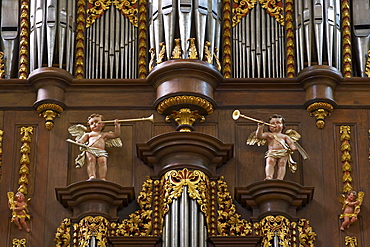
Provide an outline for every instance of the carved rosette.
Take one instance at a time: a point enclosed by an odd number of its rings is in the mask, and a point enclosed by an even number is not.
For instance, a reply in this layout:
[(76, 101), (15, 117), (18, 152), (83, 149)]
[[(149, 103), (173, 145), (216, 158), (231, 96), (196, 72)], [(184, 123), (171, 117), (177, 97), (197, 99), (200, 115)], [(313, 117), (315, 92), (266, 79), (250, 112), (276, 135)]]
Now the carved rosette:
[(28, 194), (28, 190), (27, 186), (29, 181), (28, 180), (28, 175), (30, 172), (29, 168), (30, 162), (29, 154), (31, 153), (31, 149), (30, 144), (32, 140), (31, 135), (32, 133), (33, 135), (33, 127), (29, 126), (30, 127), (21, 127), (20, 134), (23, 135), (21, 139), (22, 145), (20, 149), (21, 154), (20, 163), (21, 166), (19, 170), (20, 177), (18, 181), (19, 186), (17, 191), (23, 193), (24, 195)]
[(39, 106), (38, 106), (36, 110), (39, 114), (39, 117), (43, 117), (45, 120), (45, 127), (49, 130), (51, 130), (54, 126), (54, 120), (56, 117), (60, 117), (60, 115), (63, 111), (63, 108), (60, 106), (56, 104), (43, 104)]
[(334, 108), (331, 104), (324, 102), (317, 102), (312, 104), (307, 107), (307, 111), (310, 112), (310, 116), (312, 116), (316, 118), (316, 126), (320, 129), (324, 128), (325, 124), (325, 118), (330, 115)]

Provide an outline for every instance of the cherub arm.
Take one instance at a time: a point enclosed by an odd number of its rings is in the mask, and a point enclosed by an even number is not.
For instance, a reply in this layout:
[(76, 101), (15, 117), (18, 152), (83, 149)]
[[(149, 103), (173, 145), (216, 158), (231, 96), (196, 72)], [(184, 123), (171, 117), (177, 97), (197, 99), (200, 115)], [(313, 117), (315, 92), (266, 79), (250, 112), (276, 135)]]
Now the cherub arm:
[(258, 123), (258, 126), (256, 132), (256, 137), (259, 139), (269, 139), (270, 137), (269, 133), (265, 132), (263, 132), (264, 124), (262, 123)]
[(297, 151), (297, 148), (292, 139), (287, 135), (285, 135), (285, 142), (289, 145), (290, 149), (295, 151), (296, 149)]
[(121, 133), (120, 124), (116, 118), (115, 123), (115, 127), (113, 132), (106, 132), (105, 139), (111, 139), (119, 137)]
[(82, 143), (82, 144), (87, 142), (89, 138), (89, 133), (84, 133), (81, 138), (77, 139), (76, 142), (81, 143)]

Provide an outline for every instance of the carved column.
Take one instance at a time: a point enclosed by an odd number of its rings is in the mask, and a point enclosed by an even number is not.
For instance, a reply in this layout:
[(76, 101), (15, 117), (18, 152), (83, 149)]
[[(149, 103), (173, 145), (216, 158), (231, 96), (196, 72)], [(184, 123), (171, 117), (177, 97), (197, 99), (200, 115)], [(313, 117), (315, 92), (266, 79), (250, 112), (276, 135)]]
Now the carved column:
[(34, 106), (40, 117), (43, 117), (45, 120), (45, 127), (49, 130), (53, 129), (54, 124), (54, 120), (56, 117), (60, 117), (60, 115), (66, 107), (65, 102), (65, 91), (67, 86), (72, 82), (73, 78), (71, 74), (66, 71), (62, 69), (51, 67), (43, 67), (33, 71), (30, 75), (28, 79), (31, 85), (32, 84), (37, 92), (37, 98), (34, 104)]
[(310, 115), (316, 117), (316, 126), (321, 129), (325, 126), (325, 118), (330, 115), (336, 105), (334, 98), (334, 92), (337, 85), (341, 82), (343, 78), (340, 72), (336, 68), (324, 65), (316, 65), (314, 66), (308, 67), (301, 71), (298, 76), (298, 80), (303, 86), (306, 92), (306, 101), (305, 106)]
[(166, 120), (169, 123), (171, 118), (176, 121), (178, 125), (177, 130), (184, 132), (194, 131), (193, 124), (198, 118), (202, 122), (206, 121), (204, 115), (212, 114), (215, 108), (214, 92), (218, 84), (223, 78), (219, 71), (209, 63), (197, 60), (183, 59), (165, 61), (153, 69), (147, 78), (148, 82), (155, 88), (157, 97), (154, 103), (154, 106), (159, 114), (167, 115)]

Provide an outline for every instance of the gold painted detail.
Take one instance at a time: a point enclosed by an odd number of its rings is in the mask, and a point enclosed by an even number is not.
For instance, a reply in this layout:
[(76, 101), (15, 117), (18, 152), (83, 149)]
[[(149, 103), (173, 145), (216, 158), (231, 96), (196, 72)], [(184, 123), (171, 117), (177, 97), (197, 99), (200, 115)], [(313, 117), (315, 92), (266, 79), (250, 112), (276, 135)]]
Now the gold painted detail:
[(112, 3), (113, 3), (118, 10), (126, 17), (127, 17), (132, 24), (136, 27), (138, 27), (138, 19), (137, 15), (138, 13), (137, 0), (88, 0), (87, 11), (86, 28), (87, 28), (92, 25), (95, 21), (103, 15), (105, 11), (109, 9)]
[(370, 51), (369, 49), (367, 56), (367, 60), (366, 64), (365, 73), (369, 78), (370, 76)]
[(188, 49), (187, 52), (188, 50), (188, 55), (189, 59), (198, 59), (198, 54), (195, 43), (195, 38), (190, 38), (188, 39), (189, 45)]
[(85, 8), (86, 4), (85, 0), (78, 0), (77, 5), (78, 6), (77, 13), (77, 19), (76, 34), (77, 32), (76, 39), (76, 68), (75, 73), (76, 79), (83, 79), (84, 75), (84, 53), (85, 51), (84, 42), (85, 36), (84, 38), (85, 24)]
[(28, 73), (28, 63), (29, 45), (28, 41), (29, 35), (29, 0), (22, 0), (21, 6), (20, 23), (20, 49), (19, 53), (20, 57), (19, 63), (19, 79), (27, 79)]
[(208, 101), (202, 98), (195, 96), (187, 96), (183, 95), (185, 96), (176, 96), (166, 99), (160, 103), (157, 107), (157, 112), (162, 115), (164, 111), (168, 108), (172, 106), (181, 104), (196, 105), (201, 107), (206, 110), (208, 114), (212, 114), (214, 112), (214, 108), (212, 104)]
[(232, 23), (231, 18), (232, 13), (231, 12), (231, 0), (223, 0), (223, 12), (222, 10), (223, 20), (222, 34), (223, 42), (223, 58), (222, 62), (223, 66), (223, 71), (222, 71), (224, 78), (231, 78), (231, 60), (232, 62), (231, 56), (232, 52), (231, 51), (231, 27)]
[[(116, 7), (116, 8), (120, 10), (123, 15), (128, 18), (131, 23), (136, 27), (138, 27), (139, 20), (138, 19), (137, 15), (139, 11), (137, 4), (138, 0), (114, 0), (113, 3)], [(140, 25), (144, 24), (141, 22), (146, 21), (146, 12), (147, 1), (145, 0), (140, 0), (140, 15), (141, 19), (144, 15), (145, 17), (145, 18), (140, 21)]]
[(161, 207), (159, 206), (161, 205), (160, 196), (161, 185), (159, 180), (155, 180), (154, 183), (154, 189), (153, 198), (154, 196), (153, 203), (153, 236), (160, 236), (161, 234), (161, 228), (162, 220), (160, 210)]
[(71, 236), (70, 232), (71, 220), (67, 218), (65, 218), (57, 229), (55, 235), (54, 242), (56, 243), (55, 246), (56, 247), (69, 247), (70, 245)]
[(188, 108), (183, 108), (178, 111), (173, 110), (171, 115), (166, 116), (165, 121), (170, 123), (170, 119), (173, 119), (177, 123), (180, 128), (179, 132), (191, 132), (191, 127), (196, 120), (200, 118), (200, 122), (204, 122), (205, 121), (205, 117), (201, 115), (198, 114), (198, 111), (192, 111)]
[(80, 246), (79, 243), (79, 239), (78, 241), (79, 235), (79, 231), (78, 233), (79, 226), (76, 222), (74, 225), (73, 223), (73, 228), (72, 245), (74, 247)]
[[(147, 51), (146, 53), (147, 47), (147, 8), (148, 4), (147, 0), (139, 0), (139, 9), (135, 8), (133, 4), (138, 0), (132, 0), (131, 3), (133, 5), (129, 5), (127, 0), (120, 3), (123, 6), (119, 7), (126, 10), (127, 14), (124, 13), (129, 19), (131, 23), (135, 22), (136, 15), (135, 13), (139, 12), (139, 32), (138, 36), (139, 40), (138, 63), (138, 71), (139, 75), (138, 75), (140, 79), (145, 79), (148, 73), (146, 66), (147, 66), (146, 57), (147, 59)], [(138, 24), (134, 24), (135, 27)]]
[(173, 41), (175, 41), (175, 45), (173, 50), (172, 53), (171, 59), (181, 59), (182, 57), (182, 55), (181, 40), (182, 39), (178, 38)]
[(4, 56), (4, 52), (0, 51), (0, 79), (4, 79), (5, 75), (5, 69)]
[(160, 184), (161, 188), (160, 201), (160, 214), (161, 224), (163, 227), (163, 222), (164, 216), (168, 213), (170, 208), (169, 205), (176, 199), (180, 198), (183, 191), (183, 187), (187, 186), (188, 196), (192, 199), (197, 201), (200, 206), (200, 210), (204, 213), (205, 217), (208, 226), (207, 228), (209, 232), (210, 228), (210, 199), (209, 195), (210, 185), (210, 181), (207, 175), (205, 175), (202, 171), (196, 170), (189, 170), (185, 168), (179, 171), (173, 170), (167, 172), (161, 179)]
[(27, 243), (26, 239), (22, 239), (14, 238), (12, 241), (12, 247), (26, 247), (26, 243)]
[(291, 246), (290, 231), (290, 220), (283, 216), (279, 215), (280, 216), (267, 216), (258, 222), (260, 223), (255, 223), (254, 226), (258, 235), (263, 237), (262, 242), (262, 246), (271, 246), (271, 242), (277, 241), (280, 246)]
[(355, 236), (351, 237), (352, 236), (345, 236), (345, 245), (351, 247), (356, 247), (358, 246), (357, 239)]
[(352, 77), (352, 68), (351, 37), (351, 26), (350, 5), (350, 0), (342, 0), (341, 6), (341, 10), (342, 28), (341, 27), (342, 32), (342, 36), (343, 68), (343, 77), (348, 77), (346, 78)]
[(257, 2), (257, 0), (233, 0), (235, 6), (232, 11), (233, 15), (232, 21), (232, 25), (233, 27), (237, 25), (241, 20), (243, 17), (247, 15), (250, 11), (250, 10), (254, 8)]
[(154, 48), (151, 48), (149, 51), (150, 55), (151, 53), (151, 58), (149, 64), (149, 72), (152, 71), (155, 65), (155, 63), (156, 53)]
[(266, 9), (266, 11), (269, 15), (274, 17), (277, 21), (279, 24), (284, 25), (284, 8), (282, 0), (259, 0), (259, 2), (262, 8)]
[(130, 219), (124, 219), (121, 223), (115, 224), (117, 223), (111, 223), (111, 228), (115, 230), (112, 231), (112, 235), (119, 236), (151, 236), (152, 226), (152, 215), (153, 209), (152, 211), (153, 191), (153, 180), (148, 177), (147, 176), (147, 180), (142, 184), (142, 190), (138, 196), (137, 201), (141, 209), (129, 215)]
[(28, 188), (27, 190), (28, 180), (28, 175), (30, 172), (29, 168), (30, 162), (29, 154), (31, 153), (31, 149), (30, 144), (32, 140), (31, 138), (31, 134), (33, 134), (33, 127), (29, 126), (30, 127), (21, 127), (20, 132), (21, 135), (23, 135), (21, 139), (22, 145), (20, 149), (21, 155), (20, 163), (21, 167), (20, 166), (19, 173), (20, 177), (18, 181), (19, 187), (17, 191), (23, 193), (24, 195), (28, 194)]
[(287, 69), (287, 77), (292, 79), (295, 75), (295, 68), (294, 45), (294, 36), (293, 15), (293, 0), (286, 0), (285, 7), (285, 18), (286, 38), (286, 45), (287, 51), (286, 49)]
[(217, 55), (218, 51), (219, 51), (218, 48), (215, 48), (214, 51), (214, 53), (213, 53), (216, 64), (216, 67), (218, 71), (222, 71), (220, 70), (222, 69), (220, 61)]
[(204, 61), (205, 61), (210, 64), (212, 64), (213, 58), (213, 57), (209, 49), (209, 48), (211, 44), (209, 41), (207, 41), (205, 42), (204, 53)]
[(309, 111), (311, 116), (314, 116), (316, 119), (316, 126), (320, 129), (324, 128), (325, 124), (325, 118), (330, 115), (334, 108), (331, 104), (324, 102), (317, 102), (312, 104), (307, 107), (307, 111)]
[(101, 216), (91, 217), (93, 216), (87, 216), (82, 219), (79, 221), (77, 232), (78, 230), (78, 246), (90, 246), (89, 243), (93, 237), (97, 243), (97, 246), (104, 247), (108, 246), (108, 242), (107, 237), (109, 234), (111, 230), (109, 221), (105, 218)]
[(160, 45), (161, 49), (158, 56), (157, 63), (158, 64), (160, 64), (165, 61), (166, 45), (164, 42), (161, 42)]
[(228, 186), (224, 180), (224, 177), (220, 177), (220, 179), (216, 182), (218, 183), (217, 190), (218, 209), (217, 228), (219, 236), (246, 236), (252, 234), (252, 225), (244, 219), (241, 219), (241, 215), (236, 213), (236, 207), (228, 190)]
[(342, 167), (343, 176), (342, 177), (342, 182), (344, 183), (342, 191), (344, 193), (348, 193), (348, 192), (353, 190), (352, 181), (353, 180), (351, 174), (352, 168), (351, 164), (352, 158), (350, 152), (351, 152), (350, 135), (351, 130), (350, 126), (340, 126), (340, 131), (341, 151), (342, 153), (341, 160), (343, 164)]
[(3, 130), (0, 130), (0, 185), (2, 182), (2, 156), (3, 152), (2, 148), (3, 134), (4, 133)]
[[(316, 234), (311, 226), (309, 221), (305, 219), (299, 219), (298, 223), (296, 227), (298, 233), (298, 237), (299, 245), (297, 246), (303, 246), (314, 247), (314, 242), (316, 239)], [(295, 223), (291, 226), (295, 227)]]
[(45, 120), (45, 127), (49, 130), (51, 130), (54, 126), (54, 120), (56, 117), (60, 117), (60, 113), (64, 112), (63, 111), (63, 108), (60, 106), (56, 104), (47, 103), (39, 106), (36, 109), (39, 114), (39, 117), (43, 117)]

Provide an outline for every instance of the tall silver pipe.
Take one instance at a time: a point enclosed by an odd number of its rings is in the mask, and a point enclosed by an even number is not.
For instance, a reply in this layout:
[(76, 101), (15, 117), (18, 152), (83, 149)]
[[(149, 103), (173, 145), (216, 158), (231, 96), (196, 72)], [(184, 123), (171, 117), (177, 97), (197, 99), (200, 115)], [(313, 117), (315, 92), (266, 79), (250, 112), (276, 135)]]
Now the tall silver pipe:
[[(166, 47), (167, 59), (169, 60), (171, 56), (171, 52), (173, 47), (172, 42), (174, 38), (174, 31), (176, 16), (177, 4), (173, 4), (171, 0), (162, 0), (162, 6), (163, 20), (165, 39)], [(180, 15), (180, 23), (183, 23), (182, 17)], [(181, 39), (186, 38), (181, 36), (181, 31), (180, 33)], [(185, 47), (183, 44), (182, 48), (184, 51)]]
[(178, 242), (179, 236), (178, 232), (179, 230), (179, 217), (178, 204), (179, 204), (177, 199), (174, 199), (171, 205), (171, 211), (172, 209), (170, 228), (171, 226), (171, 234), (170, 245), (168, 246), (174, 247), (178, 246)]
[(115, 33), (116, 41), (114, 45), (114, 49), (115, 65), (115, 78), (120, 78), (119, 75), (119, 70), (122, 65), (120, 59), (120, 47), (121, 37), (120, 32), (122, 32), (121, 21), (121, 15), (117, 9), (116, 10), (116, 24)]
[(246, 27), (245, 19), (247, 18), (243, 18), (243, 20), (238, 24), (241, 25), (240, 31), (241, 30), (240, 34), (241, 42), (241, 49), (239, 50), (241, 59), (240, 65), (241, 71), (241, 75), (240, 73), (241, 78), (245, 78), (246, 74), (246, 68), (248, 65), (248, 63), (246, 61), (246, 37), (245, 33)]
[(72, 75), (74, 68), (74, 55), (75, 39), (76, 19), (76, 6), (74, 0), (68, 0), (68, 23), (67, 48), (66, 61), (67, 67), (67, 71), (69, 71)]
[(103, 77), (104, 58), (104, 20), (101, 16), (100, 21), (100, 30), (99, 54), (99, 64), (98, 62), (99, 70), (99, 78), (102, 79)]
[(36, 48), (36, 33), (35, 35), (36, 30), (35, 17), (36, 7), (36, 3), (35, 1), (31, 1), (30, 4), (30, 33), (29, 50), (29, 58), (30, 72), (34, 70), (37, 66), (36, 64), (37, 62), (35, 58), (37, 53)]
[(58, 2), (59, 6), (58, 5), (59, 12), (58, 10), (59, 15), (58, 22), (58, 53), (59, 57), (58, 61), (59, 65), (59, 69), (63, 67), (64, 59), (65, 48), (67, 29), (67, 0), (63, 0)]
[(1, 15), (1, 35), (2, 41), (4, 45), (4, 63), (5, 67), (4, 70), (5, 78), (8, 79), (15, 76), (16, 67), (16, 63), (17, 59), (15, 59), (17, 55), (16, 43), (18, 43), (19, 35), (18, 37), (19, 23), (19, 5), (18, 1), (5, 0), (2, 2)]
[(91, 62), (92, 60), (91, 67), (89, 69), (91, 72), (91, 78), (96, 78), (96, 73), (95, 75), (96, 70), (94, 65), (96, 64), (96, 40), (97, 36), (96, 31), (96, 24), (93, 25), (88, 28), (91, 28), (92, 38), (91, 49), (92, 55)]
[(196, 200), (190, 200), (191, 210), (190, 209), (191, 214), (191, 218), (190, 220), (191, 224), (190, 231), (190, 247), (197, 246), (198, 242), (198, 239), (202, 236), (199, 236), (199, 232), (198, 217), (199, 213), (198, 206)]
[(310, 2), (310, 0), (303, 0), (303, 21), (305, 38), (304, 39), (306, 43), (305, 43), (307, 58), (307, 65), (308, 67), (312, 65), (312, 27), (311, 22), (312, 24), (312, 19), (311, 15), (312, 9)]
[(314, 27), (315, 33), (314, 38), (315, 36), (316, 49), (318, 64), (321, 65), (323, 64), (323, 47), (324, 35), (323, 37), (324, 29), (323, 17), (324, 11), (323, 0), (314, 0), (314, 6), (313, 10), (314, 16)]
[(255, 11), (256, 11), (256, 17), (255, 15), (256, 25), (255, 31), (256, 33), (256, 63), (257, 77), (260, 78), (261, 76), (261, 68), (262, 64), (261, 57), (262, 53), (261, 48), (261, 6), (258, 4)]
[(121, 78), (124, 78), (125, 72), (124, 68), (126, 67), (125, 58), (125, 35), (126, 31), (125, 18), (123, 15), (120, 15), (120, 20), (122, 31), (121, 29), (120, 36), (121, 34), (120, 43), (120, 63), (124, 66), (120, 66), (121, 74)]
[(327, 2), (327, 6), (325, 6), (326, 12), (326, 23), (325, 21), (326, 32), (327, 48), (328, 64), (329, 66), (333, 66), (333, 60), (334, 40), (334, 31), (335, 25), (334, 0), (330, 0)]
[(256, 20), (255, 8), (251, 10), (252, 11), (248, 14), (252, 17), (250, 18), (251, 22), (251, 44), (251, 77), (254, 78), (255, 76), (256, 62), (255, 58), (256, 58)]
[(341, 71), (341, 59), (342, 55), (341, 50), (342, 50), (341, 45), (342, 36), (341, 31), (341, 0), (335, 0), (335, 34), (334, 51), (334, 55), (335, 67), (339, 70)]
[(262, 15), (261, 22), (261, 41), (262, 41), (261, 45), (262, 63), (262, 77), (265, 78), (267, 77), (267, 69), (269, 66), (269, 64), (267, 62), (267, 41), (266, 39), (267, 31), (266, 29), (268, 16), (267, 13), (262, 12), (261, 15)]
[(45, 9), (45, 4), (44, 0), (37, 0), (36, 3), (36, 12), (35, 16), (36, 24), (36, 28), (37, 58), (37, 68), (42, 67), (42, 63), (44, 42), (45, 39), (44, 34), (44, 20), (45, 12), (44, 7)]
[(303, 10), (302, 1), (296, 1), (295, 3), (296, 23), (295, 21), (296, 27), (296, 50), (297, 60), (296, 58), (297, 64), (297, 72), (300, 72), (304, 67), (304, 33)]
[(180, 243), (179, 247), (189, 247), (189, 202), (187, 190), (188, 186), (183, 186), (183, 190), (180, 202), (180, 215), (179, 213), (180, 219), (180, 224), (181, 222), (180, 229), (180, 235), (179, 239)]
[(359, 68), (360, 76), (367, 77), (365, 73), (366, 66), (367, 56), (370, 46), (369, 39), (370, 41), (370, 14), (369, 9), (370, 5), (369, 1), (361, 0), (353, 0), (352, 6), (354, 15), (352, 15), (354, 29), (353, 29), (355, 37), (356, 43), (356, 55), (359, 62)]
[(91, 58), (92, 60), (92, 51), (91, 53), (92, 45), (92, 41), (91, 34), (92, 36), (91, 29), (91, 25), (90, 27), (86, 29), (86, 48), (85, 52), (86, 62), (86, 72), (85, 74), (87, 79), (91, 79), (91, 70), (88, 68), (90, 68), (92, 63)]
[[(179, 27), (181, 42), (182, 49), (185, 51), (187, 50), (187, 44), (189, 37), (190, 39), (191, 25), (191, 21), (193, 13), (192, 0), (178, 0), (178, 5), (177, 7), (179, 11)], [(173, 41), (174, 39), (173, 34), (169, 44), (171, 44), (169, 48), (171, 52), (173, 48)], [(183, 54), (184, 58), (188, 58), (188, 54), (189, 53), (185, 52)]]
[(125, 24), (125, 42), (124, 40), (125, 48), (125, 56), (124, 67), (125, 69), (124, 74), (125, 78), (129, 78), (128, 77), (129, 66), (128, 65), (130, 61), (129, 60), (129, 33), (130, 35), (129, 26), (129, 22), (127, 18), (124, 18)]
[(276, 39), (276, 31), (277, 33), (276, 26), (276, 21), (274, 17), (270, 17), (271, 21), (271, 28), (272, 26), (271, 33), (271, 40), (272, 40), (271, 45), (271, 49), (272, 65), (271, 63), (272, 71), (272, 78), (277, 77), (276, 74)]
[(170, 221), (172, 213), (172, 210), (168, 210), (170, 211), (165, 215), (164, 219), (163, 234), (163, 247), (171, 247), (170, 242), (171, 230), (170, 225)]
[(207, 20), (208, 8), (209, 8), (208, 4), (208, 0), (198, 0), (198, 4), (195, 4), (195, 10), (194, 12), (195, 16), (195, 20), (197, 24), (196, 26), (195, 24), (196, 30), (196, 41), (199, 53), (199, 60), (203, 60), (203, 55), (205, 40), (206, 28), (207, 24)]
[(103, 42), (104, 50), (104, 73), (103, 78), (108, 78), (109, 59), (109, 44), (110, 38), (109, 34), (110, 18), (110, 12), (112, 11), (107, 10), (103, 16), (100, 18), (104, 18), (101, 20), (104, 20), (104, 44)]
[(47, 39), (46, 37), (47, 43), (47, 49), (48, 67), (52, 67), (53, 60), (54, 54), (56, 34), (56, 24), (57, 12), (56, 14), (57, 8), (57, 4), (56, 0), (47, 0), (46, 13), (46, 29)]
[(109, 12), (110, 22), (109, 20), (110, 25), (109, 30), (109, 70), (109, 78), (113, 78), (114, 66), (115, 61), (114, 58), (115, 58), (114, 55), (115, 44), (118, 43), (118, 40), (116, 36), (115, 35), (115, 29), (116, 17), (115, 19), (116, 8), (114, 8), (113, 5)]
[(198, 227), (199, 231), (199, 235), (198, 246), (201, 247), (205, 247), (206, 245), (206, 235), (207, 233), (205, 229), (205, 223), (204, 216), (202, 212), (198, 212), (199, 216)]

